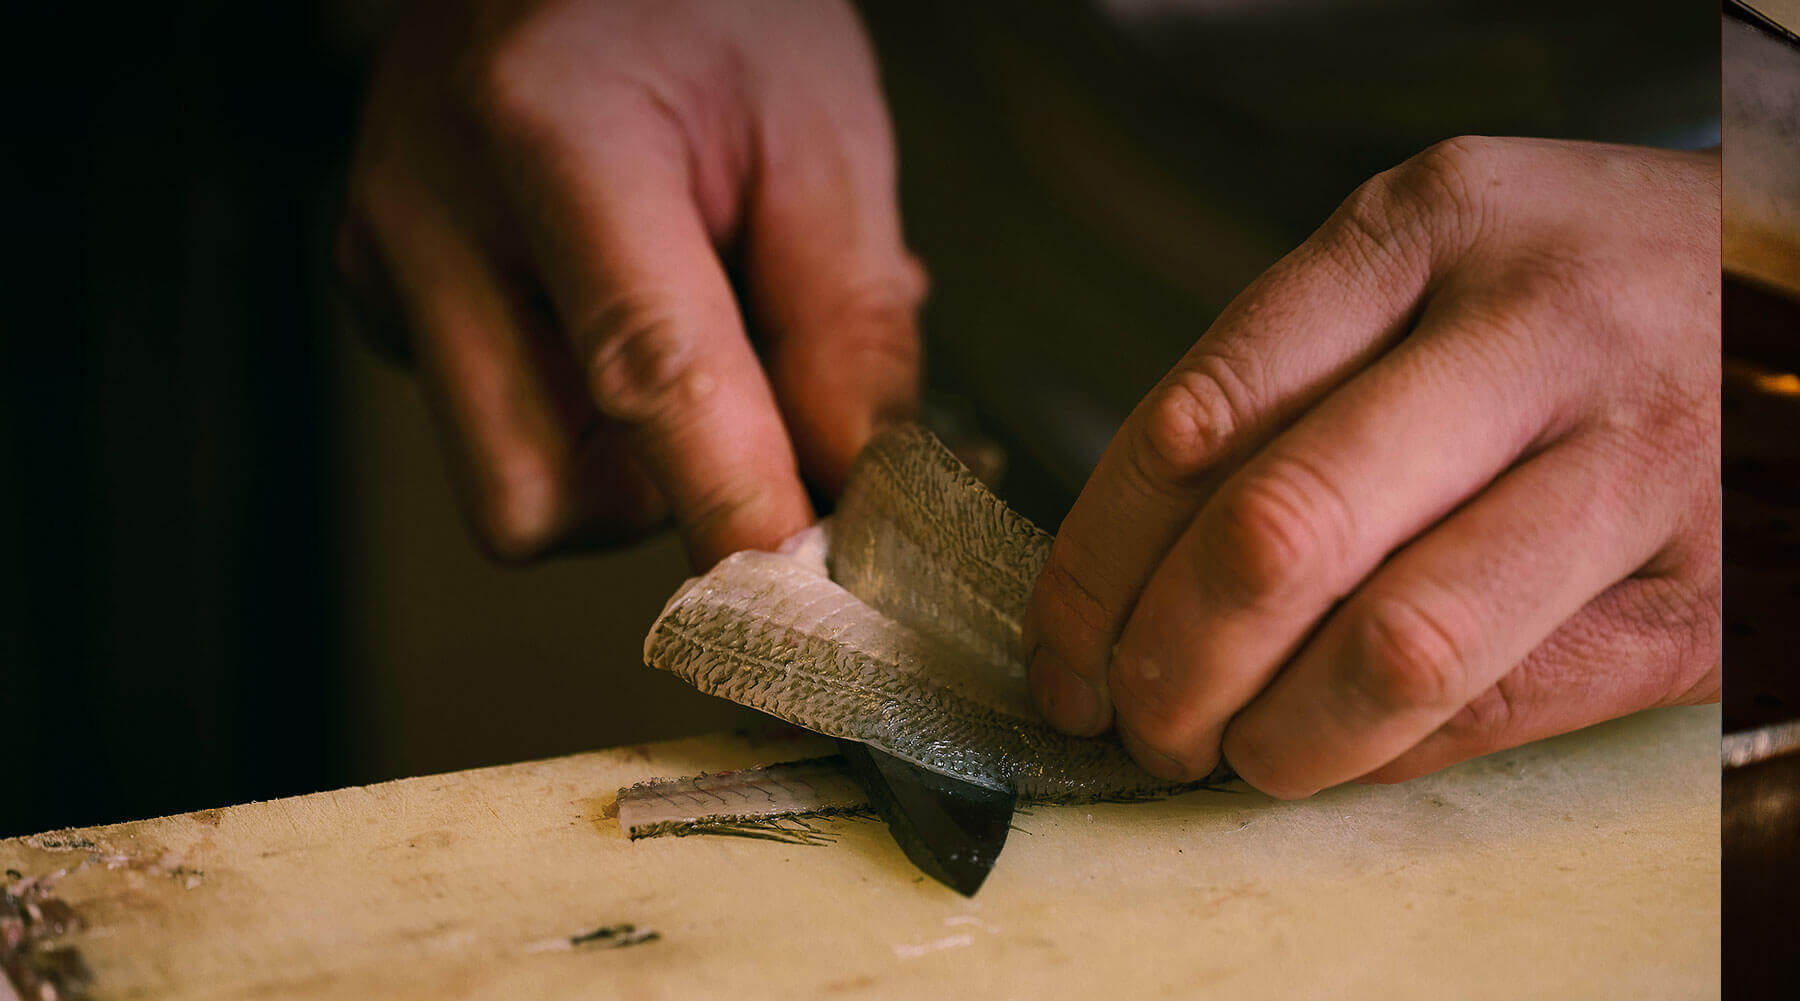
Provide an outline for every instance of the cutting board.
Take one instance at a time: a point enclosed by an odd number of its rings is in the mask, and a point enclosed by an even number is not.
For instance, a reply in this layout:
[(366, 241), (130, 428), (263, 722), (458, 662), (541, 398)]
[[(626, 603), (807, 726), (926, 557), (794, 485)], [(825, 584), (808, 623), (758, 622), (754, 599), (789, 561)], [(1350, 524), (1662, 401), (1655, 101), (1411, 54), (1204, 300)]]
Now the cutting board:
[(809, 757), (829, 749), (815, 738), (718, 736), (633, 747), (0, 842), (0, 866), (14, 891), (31, 880), (74, 929), (35, 947), (75, 951), (94, 999), (983, 997), (1032, 999), (1114, 997), (1331, 998), (1712, 997), (1719, 991), (1719, 713), (1715, 708), (1657, 710), (1475, 761), (1401, 786), (1348, 786), (1288, 804), (1249, 791), (1195, 792), (1161, 802), (1030, 809), (1022, 813), (997, 868), (977, 897), (967, 900), (917, 874), (877, 820), (815, 822), (827, 843), (803, 845), (714, 836), (626, 841), (607, 812), (617, 789), (634, 781)]

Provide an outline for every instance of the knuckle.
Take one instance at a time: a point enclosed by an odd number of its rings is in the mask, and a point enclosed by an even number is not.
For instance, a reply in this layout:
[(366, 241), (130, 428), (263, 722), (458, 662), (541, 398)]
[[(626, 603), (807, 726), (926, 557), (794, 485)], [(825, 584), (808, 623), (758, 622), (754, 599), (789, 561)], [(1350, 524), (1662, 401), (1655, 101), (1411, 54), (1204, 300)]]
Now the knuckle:
[(1406, 219), (1395, 180), (1399, 167), (1376, 175), (1358, 186), (1341, 204), (1331, 219), (1331, 226), (1340, 243), (1347, 242), (1363, 251), (1365, 257), (1392, 252), (1404, 234)]
[(1390, 596), (1370, 600), (1350, 612), (1353, 648), (1346, 664), (1348, 686), (1364, 703), (1383, 713), (1450, 706), (1460, 700), (1465, 672), (1465, 659), (1455, 636), (1440, 619), (1413, 600)]
[(1214, 353), (1204, 353), (1191, 364), (1182, 366), (1157, 392), (1142, 426), (1142, 452), (1146, 458), (1147, 473), (1154, 479), (1183, 483), (1198, 477), (1227, 450), (1233, 436), (1243, 424), (1248, 408), (1247, 382), (1229, 359)]
[(684, 407), (694, 405), (712, 389), (715, 382), (699, 366), (698, 360), (675, 320), (662, 308), (626, 298), (610, 304), (578, 329), (585, 331), (577, 340), (591, 346), (588, 376), (590, 393), (602, 415), (635, 426), (666, 423)]
[(1608, 387), (1584, 401), (1586, 412), (1579, 418), (1594, 434), (1595, 443), (1609, 448), (1616, 468), (1630, 469), (1633, 478), (1610, 489), (1622, 502), (1641, 501), (1652, 483), (1666, 506), (1684, 502), (1685, 514), (1673, 514), (1671, 518), (1686, 525), (1709, 522), (1716, 517), (1720, 489), (1716, 473), (1706, 477), (1701, 471), (1719, 464), (1720, 416), (1718, 396), (1710, 385), (1691, 386), (1685, 373), (1649, 372), (1623, 387)]
[(1688, 590), (1688, 598), (1683, 604), (1685, 613), (1683, 620), (1688, 628), (1682, 631), (1686, 641), (1683, 645), (1683, 662), (1691, 669), (1697, 668), (1700, 673), (1711, 675), (1712, 684), (1717, 685), (1723, 633), (1722, 579), (1716, 572)]
[(924, 296), (923, 272), (909, 272), (894, 277), (855, 285), (838, 297), (824, 320), (827, 328), (838, 330), (834, 341), (840, 353), (849, 356), (852, 361), (868, 360), (908, 370), (917, 368), (923, 358), (916, 316)]
[(1716, 699), (1720, 686), (1721, 641), (1723, 633), (1722, 582), (1716, 565), (1704, 573), (1638, 580), (1626, 592), (1618, 628), (1637, 634), (1649, 644), (1648, 659), (1662, 664), (1665, 678), (1659, 704), (1691, 704)]
[(1345, 282), (1353, 286), (1389, 275), (1420, 255), (1420, 251), (1427, 243), (1420, 215), (1392, 192), (1385, 173), (1363, 183), (1342, 204), (1326, 224), (1323, 243), (1316, 256), (1327, 266), (1337, 268)]
[(1476, 136), (1462, 136), (1441, 141), (1409, 159), (1392, 172), (1391, 182), (1397, 194), (1434, 215), (1461, 215), (1474, 207), (1487, 178), (1491, 177), (1497, 166), (1498, 153), (1495, 140)]
[(582, 101), (572, 104), (567, 99), (568, 56), (561, 41), (548, 34), (544, 25), (527, 25), (463, 57), (452, 70), (452, 88), (462, 123), (490, 139), (505, 143), (538, 141), (557, 136), (565, 136), (603, 122), (666, 120), (670, 112), (655, 86), (628, 62), (622, 63), (611, 53), (595, 55), (593, 63), (581, 68)]
[(1195, 552), (1197, 574), (1226, 599), (1248, 608), (1278, 608), (1291, 604), (1302, 593), (1317, 589), (1339, 590), (1337, 578), (1348, 536), (1346, 508), (1327, 480), (1302, 461), (1287, 460), (1265, 468), (1220, 498), (1214, 518), (1205, 519), (1205, 536)]
[(1512, 676), (1508, 676), (1468, 702), (1440, 727), (1439, 735), (1461, 746), (1486, 748), (1503, 746), (1507, 732), (1521, 714), (1509, 689)]
[(1579, 319), (1595, 339), (1616, 337), (1624, 326), (1615, 322), (1619, 313), (1618, 304), (1608, 300), (1608, 295), (1619, 283), (1617, 274), (1611, 273), (1590, 247), (1575, 243), (1544, 243), (1539, 243), (1510, 258), (1485, 280), (1482, 296), (1494, 305), (1494, 312), (1506, 315), (1513, 323), (1539, 327)]
[(1630, 315), (1638, 307), (1628, 302), (1630, 294), (1616, 279), (1608, 284), (1601, 275), (1585, 292), (1571, 288), (1563, 301), (1581, 296), (1594, 305), (1584, 317), (1594, 358), (1606, 361), (1605, 377), (1581, 403), (1580, 421), (1620, 447), (1620, 454), (1639, 472), (1654, 471), (1672, 483), (1684, 483), (1704, 489), (1712, 496), (1696, 500), (1709, 509), (1719, 487), (1716, 471), (1709, 479), (1699, 472), (1718, 463), (1722, 374), (1715, 338), (1710, 355), (1669, 348), (1669, 342), (1694, 328), (1682, 322)]
[(456, 75), (458, 92), (475, 123), (502, 134), (536, 122), (544, 109), (544, 63), (535, 49), (515, 36), (503, 39), (471, 55), (462, 62)]
[(1137, 649), (1120, 649), (1113, 652), (1107, 674), (1108, 687), (1115, 704), (1134, 734), (1148, 745), (1161, 749), (1179, 746), (1192, 700), (1171, 669), (1172, 665), (1162, 656)]
[(1481, 179), (1492, 173), (1492, 141), (1479, 137), (1463, 137), (1442, 141), (1358, 186), (1333, 217), (1340, 244), (1347, 244), (1364, 267), (1374, 270), (1392, 267), (1394, 262), (1414, 259), (1442, 236), (1458, 234), (1479, 218), (1479, 193), (1487, 186)]
[(524, 61), (516, 53), (516, 45), (503, 42), (471, 55), (453, 69), (453, 93), (457, 94), (476, 122), (490, 126), (497, 126), (525, 112), (531, 100), (525, 95), (531, 89)]
[(1690, 705), (1705, 704), (1719, 701), (1722, 694), (1722, 676), (1721, 623), (1718, 606), (1713, 604), (1709, 618), (1690, 632), (1678, 643), (1671, 681), (1659, 705)]

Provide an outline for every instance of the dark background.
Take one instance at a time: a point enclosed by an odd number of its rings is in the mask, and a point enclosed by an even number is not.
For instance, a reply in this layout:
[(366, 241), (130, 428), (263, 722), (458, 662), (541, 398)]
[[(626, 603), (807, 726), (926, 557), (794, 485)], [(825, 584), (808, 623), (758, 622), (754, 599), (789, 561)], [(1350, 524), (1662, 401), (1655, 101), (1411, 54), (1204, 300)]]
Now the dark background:
[(1723, 444), (1726, 700), (1723, 719), (1726, 762), (1721, 793), (1723, 985), (1727, 997), (1781, 998), (1793, 994), (1793, 963), (1798, 951), (1793, 916), (1800, 881), (1800, 747), (1770, 738), (1800, 724), (1800, 673), (1793, 668), (1800, 634), (1800, 435), (1800, 388), (1792, 382), (1800, 367), (1800, 36), (1735, 4), (1727, 4), (1722, 36), (1724, 149)]
[[(9, 14), (3, 189), (10, 246), (0, 429), (0, 835), (133, 818), (732, 725), (739, 716), (638, 668), (636, 643), (684, 568), (667, 539), (627, 552), (504, 570), (483, 563), (458, 525), (424, 410), (404, 374), (378, 363), (347, 334), (332, 288), (328, 249), (360, 91), (386, 17), (382, 4), (35, 4)], [(1080, 4), (867, 2), (895, 113), (910, 238), (935, 274), (927, 321), (934, 399), (1006, 446), (1010, 500), (1053, 527), (1120, 417), (1242, 284), (1301, 238), (1360, 180), (1437, 140), (1461, 133), (1529, 134), (1701, 146), (1718, 137), (1718, 8), (1701, 2), (1202, 3), (1205, 13), (1117, 18)]]

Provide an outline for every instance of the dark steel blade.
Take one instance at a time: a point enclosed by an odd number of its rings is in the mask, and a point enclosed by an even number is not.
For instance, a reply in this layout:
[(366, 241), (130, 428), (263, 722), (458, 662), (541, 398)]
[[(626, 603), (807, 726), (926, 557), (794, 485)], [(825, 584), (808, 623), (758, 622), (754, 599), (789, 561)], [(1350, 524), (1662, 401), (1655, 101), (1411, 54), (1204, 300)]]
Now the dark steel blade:
[(987, 877), (1006, 841), (1017, 796), (935, 773), (856, 741), (838, 740), (841, 753), (904, 853), (926, 874), (966, 896), (972, 896)]

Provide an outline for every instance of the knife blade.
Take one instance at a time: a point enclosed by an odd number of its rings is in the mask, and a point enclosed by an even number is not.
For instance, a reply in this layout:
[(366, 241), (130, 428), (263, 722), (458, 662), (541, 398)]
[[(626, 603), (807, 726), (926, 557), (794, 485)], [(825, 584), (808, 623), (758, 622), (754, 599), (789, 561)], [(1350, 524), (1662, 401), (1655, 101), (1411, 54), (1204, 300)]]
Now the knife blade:
[(921, 871), (964, 896), (973, 896), (983, 883), (1006, 843), (1017, 795), (970, 783), (927, 770), (857, 741), (841, 739), (837, 743), (851, 773), (863, 787), (902, 851)]

